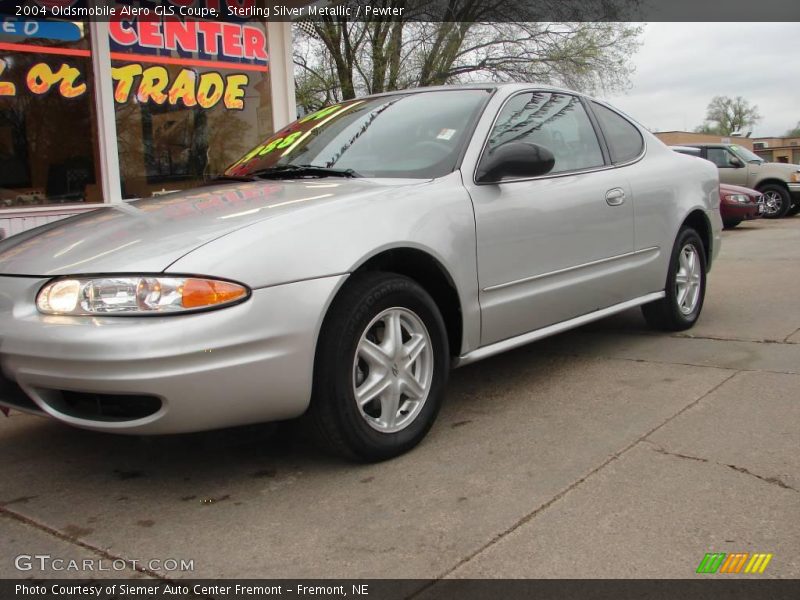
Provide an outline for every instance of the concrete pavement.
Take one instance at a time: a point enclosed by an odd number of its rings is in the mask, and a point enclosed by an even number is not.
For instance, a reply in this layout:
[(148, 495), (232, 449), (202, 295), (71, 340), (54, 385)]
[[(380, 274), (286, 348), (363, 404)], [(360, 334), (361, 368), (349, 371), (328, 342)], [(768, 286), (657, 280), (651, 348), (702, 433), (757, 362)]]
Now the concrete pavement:
[[(0, 577), (82, 576), (86, 573), (15, 570), (15, 555), (45, 553), (73, 559), (137, 560), (151, 577), (667, 577), (690, 578), (706, 552), (774, 552), (766, 577), (800, 577), (800, 218), (746, 223), (724, 235), (723, 253), (711, 272), (705, 311), (694, 330), (673, 336), (647, 331), (638, 310), (454, 371), (445, 408), (427, 440), (416, 451), (388, 463), (364, 466), (344, 463), (321, 454), (286, 432), (260, 427), (165, 438), (127, 438), (74, 430), (46, 420), (17, 414), (0, 423)], [(170, 572), (149, 560), (193, 560), (193, 571)]]

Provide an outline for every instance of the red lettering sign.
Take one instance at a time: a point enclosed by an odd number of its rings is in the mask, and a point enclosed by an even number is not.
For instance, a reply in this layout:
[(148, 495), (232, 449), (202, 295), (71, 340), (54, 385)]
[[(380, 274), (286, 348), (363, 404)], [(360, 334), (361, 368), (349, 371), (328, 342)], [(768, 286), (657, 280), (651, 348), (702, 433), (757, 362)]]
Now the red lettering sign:
[(148, 19), (112, 20), (109, 29), (111, 39), (115, 44), (133, 49), (137, 46), (144, 48), (155, 48), (192, 53), (202, 52), (222, 61), (226, 59), (255, 61), (262, 63), (268, 63), (267, 42), (264, 28), (256, 25), (229, 22), (182, 20), (175, 17), (165, 17), (158, 20)]

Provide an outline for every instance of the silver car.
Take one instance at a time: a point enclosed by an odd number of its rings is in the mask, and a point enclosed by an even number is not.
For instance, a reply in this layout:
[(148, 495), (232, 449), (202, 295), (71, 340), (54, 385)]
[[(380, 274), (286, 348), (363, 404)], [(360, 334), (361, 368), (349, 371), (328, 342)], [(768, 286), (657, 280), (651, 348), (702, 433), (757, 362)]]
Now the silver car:
[(441, 406), (450, 367), (464, 365), (639, 305), (650, 325), (667, 330), (689, 329), (701, 314), (708, 270), (720, 247), (718, 175), (712, 163), (672, 152), (636, 122), (603, 103), (567, 90), (520, 84), (484, 85), (398, 91), (344, 102), (301, 118), (250, 151), (208, 187), (106, 207), (0, 241), (0, 404), (88, 429), (133, 434), (176, 433), (303, 417), (324, 446), (361, 461), (386, 459), (413, 448), (429, 431)]

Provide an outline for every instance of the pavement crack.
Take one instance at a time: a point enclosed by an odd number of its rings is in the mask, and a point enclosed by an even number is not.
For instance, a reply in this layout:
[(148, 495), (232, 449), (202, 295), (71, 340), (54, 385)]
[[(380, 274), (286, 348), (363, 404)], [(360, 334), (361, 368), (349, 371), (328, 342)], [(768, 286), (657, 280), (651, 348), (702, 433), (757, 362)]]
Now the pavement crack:
[(645, 442), (654, 446), (652, 449), (654, 451), (664, 455), (676, 457), (682, 459), (695, 461), (700, 462), (707, 463), (710, 461), (704, 458), (672, 452), (671, 452), (660, 446), (658, 446), (648, 440), (642, 440)]
[(797, 342), (791, 342), (790, 339), (791, 338), (797, 334), (800, 333), (800, 328), (799, 328), (784, 338), (783, 343), (786, 343), (793, 344)]
[(131, 569), (156, 579), (169, 582), (175, 581), (157, 572), (137, 564), (133, 561), (119, 555), (114, 554), (88, 543), (73, 536), (68, 535), (61, 531), (15, 511), (11, 510), (5, 506), (0, 506), (0, 515), (18, 522), (19, 523), (36, 529), (70, 544), (77, 546), (110, 562), (117, 561), (124, 561), (125, 564), (131, 565)]
[(785, 489), (800, 493), (800, 491), (786, 483), (778, 477), (765, 477), (758, 474), (754, 473), (746, 468), (731, 464), (722, 463), (699, 457), (669, 451), (662, 447), (648, 440), (642, 441), (651, 445), (653, 451), (668, 456), (675, 457), (680, 459), (712, 464), (729, 468), (733, 470), (756, 478), (766, 483)]
[(782, 344), (787, 343), (787, 338), (780, 340), (763, 339), (759, 340), (753, 339), (705, 335), (683, 334), (673, 334), (668, 336), (668, 337), (680, 339), (686, 339), (707, 340), (725, 342), (742, 342), (758, 344)]
[(785, 489), (800, 493), (800, 491), (793, 487), (787, 484), (778, 477), (765, 477), (755, 473), (743, 467), (731, 464), (723, 465), (733, 470), (756, 478), (766, 483)]
[(481, 546), (460, 560), (453, 566), (437, 576), (406, 597), (407, 600), (418, 596), (435, 585), (439, 581), (447, 577), (458, 569), (498, 543), (506, 537), (525, 525), (613, 462), (621, 457), (637, 445), (645, 441), (654, 433), (684, 413), (697, 405), (704, 399), (715, 392), (741, 372), (737, 370), (697, 398), (627, 445), (613, 454), (599, 465), (559, 492), (553, 497), (519, 519), (503, 531), (495, 535)]

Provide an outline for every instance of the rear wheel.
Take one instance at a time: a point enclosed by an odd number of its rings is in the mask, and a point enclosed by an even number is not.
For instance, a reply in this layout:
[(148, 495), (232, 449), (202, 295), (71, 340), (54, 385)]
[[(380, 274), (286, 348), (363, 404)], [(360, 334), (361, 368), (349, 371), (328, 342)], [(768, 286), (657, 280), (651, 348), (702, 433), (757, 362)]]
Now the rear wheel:
[(642, 306), (643, 315), (650, 326), (657, 329), (669, 331), (681, 331), (692, 327), (698, 319), (703, 306), (706, 284), (706, 257), (703, 244), (697, 232), (692, 228), (686, 227), (680, 231), (673, 248), (665, 288), (665, 298)]
[(776, 184), (769, 184), (760, 188), (764, 198), (764, 218), (775, 219), (784, 217), (790, 210), (792, 203), (790, 195), (787, 189), (780, 185)]
[(311, 406), (307, 417), (317, 440), (326, 448), (349, 458), (367, 461), (385, 460), (406, 452), (418, 444), (430, 429), (439, 411), (449, 370), (449, 353), (445, 325), (435, 302), (423, 288), (409, 278), (389, 273), (365, 273), (353, 277), (334, 302), (325, 321), (318, 348)]

